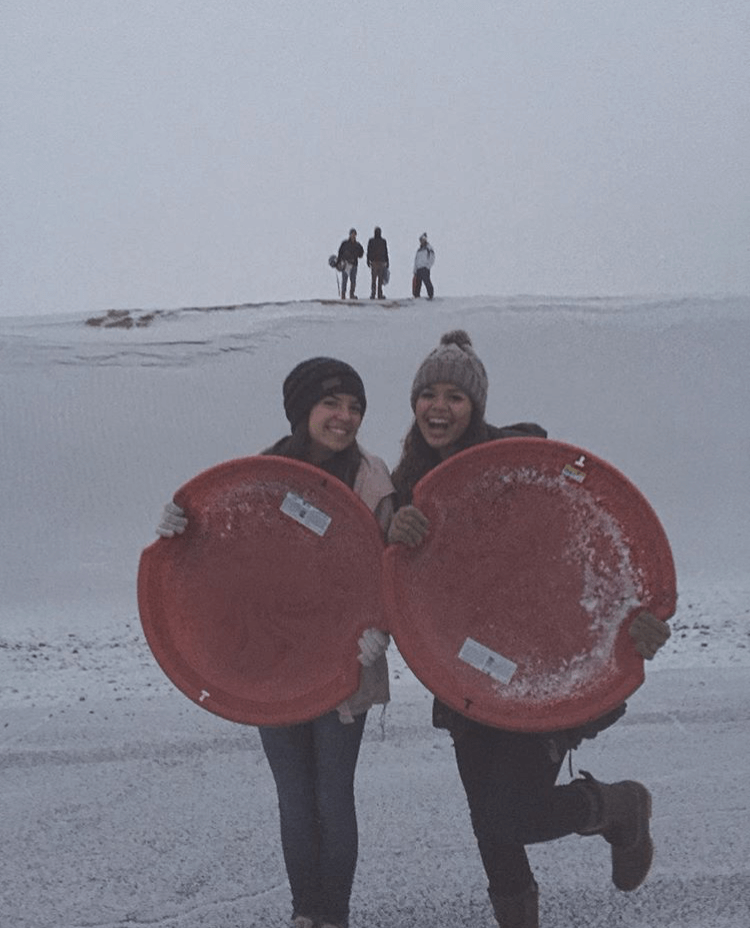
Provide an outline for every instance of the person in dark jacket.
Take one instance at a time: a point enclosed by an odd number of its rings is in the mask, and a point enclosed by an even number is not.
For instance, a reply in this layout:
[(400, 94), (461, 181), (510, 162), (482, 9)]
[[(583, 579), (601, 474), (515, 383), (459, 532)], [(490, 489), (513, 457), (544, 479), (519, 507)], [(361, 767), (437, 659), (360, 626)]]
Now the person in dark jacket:
[[(433, 709), (433, 725), (448, 730), (453, 740), (458, 769), (468, 801), (473, 828), (488, 881), (489, 896), (500, 928), (538, 928), (538, 890), (524, 846), (570, 835), (602, 835), (611, 846), (612, 878), (617, 889), (633, 890), (645, 879), (651, 864), (653, 847), (649, 831), (651, 795), (643, 784), (633, 781), (605, 784), (586, 774), (566, 785), (555, 785), (566, 752), (616, 721), (625, 711), (624, 705), (582, 728), (544, 734), (507, 731), (472, 720), (435, 699)], [(486, 371), (465, 331), (447, 332), (416, 372), (410, 399), (416, 417), (405, 439), (401, 459), (393, 474), (399, 508), (392, 520), (387, 541), (413, 547), (421, 544), (430, 528), (425, 515), (411, 504), (413, 487), (430, 470), (455, 453), (483, 442), (510, 437), (546, 437), (545, 429), (526, 422), (500, 428), (487, 424), (484, 417), (488, 383)], [(638, 653), (650, 660), (669, 636), (669, 626), (644, 610), (635, 616), (629, 632)]]
[(341, 243), (337, 256), (338, 266), (342, 272), (341, 299), (346, 299), (347, 283), (350, 287), (350, 299), (355, 299), (358, 260), (364, 256), (364, 250), (362, 246), (357, 240), (357, 234), (356, 229), (352, 228), (349, 233), (349, 237)]
[(381, 227), (375, 227), (373, 237), (369, 239), (367, 250), (367, 264), (371, 271), (371, 289), (370, 298), (375, 300), (377, 291), (377, 299), (383, 299), (384, 274), (389, 267), (389, 260), (387, 242), (382, 236)]

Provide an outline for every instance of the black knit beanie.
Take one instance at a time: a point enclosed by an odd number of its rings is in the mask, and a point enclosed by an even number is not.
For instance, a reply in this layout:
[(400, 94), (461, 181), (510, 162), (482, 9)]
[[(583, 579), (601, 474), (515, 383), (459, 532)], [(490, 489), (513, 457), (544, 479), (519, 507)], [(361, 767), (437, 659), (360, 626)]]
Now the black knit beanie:
[(302, 362), (295, 367), (286, 378), (283, 385), (283, 398), (285, 413), (293, 431), (302, 421), (306, 420), (311, 410), (323, 397), (337, 393), (343, 393), (355, 396), (360, 403), (363, 416), (366, 408), (366, 399), (364, 385), (358, 373), (349, 364), (336, 359), (325, 357), (315, 357)]

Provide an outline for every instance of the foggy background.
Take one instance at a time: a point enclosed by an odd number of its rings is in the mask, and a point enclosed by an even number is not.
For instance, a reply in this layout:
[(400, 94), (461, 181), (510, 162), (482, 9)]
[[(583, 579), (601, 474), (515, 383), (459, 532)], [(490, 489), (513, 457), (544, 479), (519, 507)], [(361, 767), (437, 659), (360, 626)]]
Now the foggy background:
[(438, 255), (433, 274), (437, 295), (514, 294), (729, 294), (750, 292), (750, 8), (745, 0), (530, 0), (522, 5), (504, 0), (365, 2), (143, 0), (22, 0), (5, 0), (0, 11), (2, 154), (0, 313), (7, 316), (129, 307), (208, 305), (336, 297), (336, 279), (326, 260), (354, 225), (364, 245), (378, 223), (391, 251), (391, 296), (408, 295), (417, 236), (426, 230)]

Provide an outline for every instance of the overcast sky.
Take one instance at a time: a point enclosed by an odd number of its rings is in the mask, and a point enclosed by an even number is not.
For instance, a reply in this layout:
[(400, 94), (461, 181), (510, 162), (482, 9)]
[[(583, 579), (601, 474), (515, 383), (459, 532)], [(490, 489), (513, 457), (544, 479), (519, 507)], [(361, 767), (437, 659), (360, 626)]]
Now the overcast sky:
[[(339, 2), (335, 0), (4, 0), (0, 9), (2, 216), (0, 313), (8, 315), (252, 302), (336, 296), (336, 279), (326, 260), (354, 225), (364, 245), (378, 223), (391, 249), (392, 296), (407, 294), (418, 235), (427, 230), (437, 254), (433, 277), (438, 295), (750, 293), (750, 4), (745, 0), (525, 0), (432, 0)], [(357, 292), (370, 292), (365, 268)]]

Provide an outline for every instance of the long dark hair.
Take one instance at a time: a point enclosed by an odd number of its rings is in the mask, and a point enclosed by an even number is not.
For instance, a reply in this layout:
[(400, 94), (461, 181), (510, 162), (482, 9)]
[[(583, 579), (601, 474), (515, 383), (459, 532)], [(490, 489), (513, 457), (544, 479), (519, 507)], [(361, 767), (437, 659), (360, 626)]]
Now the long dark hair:
[[(339, 479), (352, 489), (362, 458), (358, 443), (355, 441), (344, 450), (335, 453), (329, 458), (313, 465)], [(307, 420), (298, 423), (291, 435), (282, 438), (269, 448), (260, 453), (266, 455), (276, 455), (294, 459), (309, 463), (312, 444), (308, 429)]]
[[(427, 444), (415, 418), (404, 440), (401, 458), (392, 475), (392, 480), (397, 492), (397, 505), (402, 506), (411, 502), (413, 488), (420, 479), (443, 460), (438, 453)], [(469, 425), (460, 438), (453, 453), (463, 450), (488, 440), (489, 436), (489, 427), (477, 409), (473, 407)]]

